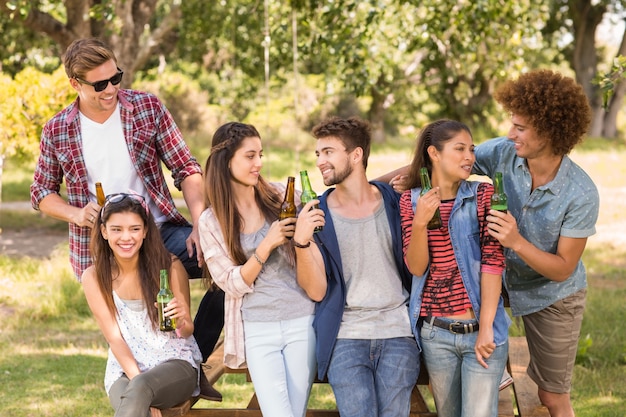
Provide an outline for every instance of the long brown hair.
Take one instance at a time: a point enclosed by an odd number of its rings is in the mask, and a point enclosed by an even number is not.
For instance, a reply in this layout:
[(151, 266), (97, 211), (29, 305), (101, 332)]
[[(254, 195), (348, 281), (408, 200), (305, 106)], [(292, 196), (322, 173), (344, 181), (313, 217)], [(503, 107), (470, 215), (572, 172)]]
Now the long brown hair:
[(139, 196), (130, 195), (123, 198), (119, 201), (113, 202), (107, 202), (98, 217), (92, 232), (90, 247), (91, 253), (94, 259), (94, 265), (99, 286), (108, 308), (114, 315), (117, 311), (113, 299), (112, 291), (113, 279), (118, 270), (114, 254), (107, 240), (105, 240), (101, 232), (101, 225), (105, 225), (112, 214), (117, 213), (134, 213), (140, 216), (146, 229), (146, 235), (139, 251), (138, 264), (138, 270), (143, 300), (146, 304), (150, 320), (154, 328), (158, 328), (158, 313), (156, 308), (151, 308), (156, 299), (160, 284), (159, 278), (161, 269), (167, 269), (171, 274), (172, 257), (163, 244), (160, 234), (153, 217), (145, 204), (138, 201)]
[[(234, 154), (241, 146), (243, 140), (247, 138), (256, 137), (260, 138), (260, 134), (254, 126), (237, 122), (229, 122), (218, 128), (213, 137), (211, 152), (206, 162), (204, 174), (205, 178), (205, 193), (207, 200), (207, 206), (212, 209), (221, 227), (230, 256), (234, 262), (241, 265), (247, 261), (240, 239), (243, 219), (238, 211), (231, 184), (232, 177), (228, 165)], [(261, 175), (255, 188), (255, 200), (268, 223), (277, 220), (283, 197), (278, 193), (263, 179)]]
[(425, 166), (428, 170), (429, 176), (432, 176), (432, 162), (428, 153), (428, 149), (430, 145), (434, 146), (438, 151), (442, 150), (445, 143), (451, 139), (457, 134), (462, 131), (466, 131), (471, 137), (471, 132), (468, 126), (461, 122), (447, 119), (440, 119), (425, 126), (419, 134), (413, 159), (411, 163), (409, 172), (407, 175), (407, 186), (409, 189), (421, 186), (420, 169)]

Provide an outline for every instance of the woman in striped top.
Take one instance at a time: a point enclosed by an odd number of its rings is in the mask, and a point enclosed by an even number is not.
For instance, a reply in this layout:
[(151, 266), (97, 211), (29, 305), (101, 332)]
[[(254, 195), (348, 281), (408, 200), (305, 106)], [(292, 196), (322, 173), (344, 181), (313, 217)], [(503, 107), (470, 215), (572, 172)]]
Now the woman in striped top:
[[(504, 309), (501, 295), (502, 283), (501, 277), (505, 264), (502, 246), (487, 233), (486, 216), (490, 208), (490, 198), (494, 191), (490, 183), (468, 181), (475, 160), (473, 140), (469, 129), (465, 124), (450, 120), (439, 120), (426, 126), (420, 134), (408, 177), (409, 189), (402, 196), (400, 202), (405, 260), (410, 271), (414, 274), (410, 305), (410, 313), (415, 336), (423, 351), (439, 417), (484, 416), (497, 416), (498, 388), (508, 357), (508, 328), (511, 322)], [(418, 171), (425, 166), (432, 177), (433, 189), (420, 197), (421, 185)], [(443, 225), (435, 230), (427, 230), (427, 225), (438, 207)]]

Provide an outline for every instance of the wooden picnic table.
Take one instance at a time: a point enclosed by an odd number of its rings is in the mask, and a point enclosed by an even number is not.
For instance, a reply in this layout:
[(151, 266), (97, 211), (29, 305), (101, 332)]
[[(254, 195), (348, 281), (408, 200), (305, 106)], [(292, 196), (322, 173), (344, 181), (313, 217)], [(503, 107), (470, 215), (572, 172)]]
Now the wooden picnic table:
[[(514, 381), (510, 386), (500, 392), (498, 413), (498, 417), (550, 417), (547, 408), (540, 404), (537, 394), (537, 385), (526, 375), (526, 368), (529, 362), (529, 354), (525, 337), (511, 337), (509, 341), (510, 345), (508, 367)], [(163, 411), (163, 417), (262, 417), (256, 394), (253, 394), (246, 408), (229, 409), (205, 407), (194, 407), (198, 398), (190, 399), (176, 407)], [(215, 384), (224, 374), (233, 373), (246, 373), (246, 370), (236, 370), (226, 367), (223, 363), (223, 344), (220, 342), (207, 361), (205, 367), (205, 374), (211, 384)], [(420, 390), (420, 385), (424, 389), (428, 383), (427, 371), (422, 370), (417, 384), (412, 392), (411, 417), (437, 417), (436, 411), (430, 408)], [(338, 410), (330, 410), (308, 409), (306, 417), (339, 417)], [(322, 384), (327, 383), (326, 381), (315, 381)]]

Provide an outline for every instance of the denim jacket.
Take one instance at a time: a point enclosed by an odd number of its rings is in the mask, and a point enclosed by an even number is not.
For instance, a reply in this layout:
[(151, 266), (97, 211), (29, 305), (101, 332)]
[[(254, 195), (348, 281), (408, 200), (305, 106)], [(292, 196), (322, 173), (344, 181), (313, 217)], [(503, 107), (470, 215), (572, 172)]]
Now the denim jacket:
[[(481, 228), (477, 213), (476, 194), (479, 182), (473, 182), (463, 181), (460, 186), (451, 211), (448, 228), (455, 256), (463, 283), (477, 319), (480, 319), (481, 297), (481, 288), (480, 284), (481, 274)], [(422, 276), (413, 276), (413, 280), (409, 306), (411, 325), (420, 350), (421, 344), (419, 338), (419, 318), (422, 301), (422, 293), (429, 271), (428, 267), (426, 271)], [(505, 343), (508, 337), (508, 331), (511, 321), (504, 308), (502, 296), (500, 298), (493, 324), (494, 332), (494, 340), (496, 345), (501, 345)], [(414, 212), (421, 188), (413, 188), (410, 193)]]

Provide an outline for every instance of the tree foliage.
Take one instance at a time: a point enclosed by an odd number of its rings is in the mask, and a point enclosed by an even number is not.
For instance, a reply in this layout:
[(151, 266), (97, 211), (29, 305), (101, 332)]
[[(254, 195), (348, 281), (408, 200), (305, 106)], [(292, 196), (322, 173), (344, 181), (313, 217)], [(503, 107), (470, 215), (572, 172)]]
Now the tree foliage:
[[(591, 84), (601, 65), (603, 52), (594, 41), (598, 23), (607, 13), (622, 14), (626, 0), (518, 0), (298, 0), (286, 2), (274, 0), (184, 0), (0, 0), (0, 27), (7, 30), (8, 48), (0, 53), (4, 70), (14, 75), (25, 65), (35, 63), (47, 71), (71, 41), (80, 37), (99, 36), (112, 45), (125, 72), (124, 87), (129, 87), (137, 71), (147, 80), (158, 80), (166, 65), (197, 80), (210, 104), (227, 109), (225, 113), (241, 120), (270, 109), (269, 99), (281, 100), (281, 110), (291, 107), (298, 123), (307, 119), (296, 114), (299, 100), (304, 100), (306, 88), (298, 88), (298, 78), (324, 80), (324, 97), (315, 97), (319, 103), (305, 107), (313, 114), (322, 115), (333, 96), (337, 114), (345, 103), (358, 103), (372, 124), (375, 139), (383, 140), (385, 132), (395, 133), (396, 126), (422, 124), (435, 118), (446, 117), (462, 120), (485, 135), (495, 132), (501, 119), (491, 95), (498, 82), (533, 68), (569, 65), (585, 88), (592, 103), (599, 103), (601, 86)], [(626, 84), (615, 79), (606, 114), (599, 115), (600, 124), (610, 125), (623, 101)], [(288, 97), (284, 96), (288, 85), (298, 92)]]
[(31, 158), (38, 153), (39, 138), (44, 124), (59, 111), (70, 103), (76, 96), (75, 91), (70, 87), (63, 69), (59, 68), (51, 74), (46, 74), (29, 67), (17, 74), (13, 79), (4, 74), (2, 81), (3, 87), (0, 91), (0, 158), (8, 157)]
[(36, 33), (43, 34), (55, 42), (60, 52), (64, 51), (71, 42), (77, 39), (89, 37), (99, 37), (105, 40), (115, 51), (120, 67), (124, 69), (126, 77), (123, 81), (123, 86), (129, 86), (137, 70), (141, 69), (149, 59), (172, 49), (172, 34), (180, 20), (180, 0), (51, 0), (34, 2), (29, 0), (0, 0), (0, 12), (12, 22)]
[(608, 110), (610, 101), (615, 91), (616, 86), (623, 82), (626, 78), (626, 56), (620, 55), (613, 60), (613, 64), (609, 71), (600, 73), (594, 78), (594, 84), (597, 85), (602, 93), (602, 107), (606, 110)]
[[(549, 46), (560, 50), (574, 73), (577, 81), (581, 84), (588, 98), (594, 114), (589, 132), (591, 136), (598, 136), (615, 137), (617, 132), (617, 115), (623, 104), (623, 100), (626, 93), (626, 83), (620, 82), (614, 84), (612, 89), (615, 93), (608, 97), (595, 80), (601, 70), (604, 59), (604, 47), (598, 44), (596, 38), (601, 22), (609, 15), (616, 19), (624, 18), (626, 0), (550, 0), (550, 16), (545, 27), (544, 32)], [(617, 52), (617, 56), (626, 54), (626, 29), (625, 29)], [(609, 58), (607, 66), (610, 67), (613, 58)]]

